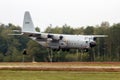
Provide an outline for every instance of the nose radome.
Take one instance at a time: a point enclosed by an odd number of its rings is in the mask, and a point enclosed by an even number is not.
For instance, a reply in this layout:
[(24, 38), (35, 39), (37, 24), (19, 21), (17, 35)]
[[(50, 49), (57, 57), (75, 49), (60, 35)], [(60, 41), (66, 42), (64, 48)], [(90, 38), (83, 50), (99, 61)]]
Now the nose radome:
[(90, 42), (90, 46), (91, 48), (96, 46), (96, 42)]

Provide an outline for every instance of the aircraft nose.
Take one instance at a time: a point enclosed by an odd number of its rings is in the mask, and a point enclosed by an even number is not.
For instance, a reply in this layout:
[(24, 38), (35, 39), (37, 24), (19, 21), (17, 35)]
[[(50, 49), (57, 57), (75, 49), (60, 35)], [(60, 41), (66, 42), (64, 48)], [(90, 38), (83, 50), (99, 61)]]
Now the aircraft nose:
[(96, 42), (90, 42), (90, 46), (91, 48), (96, 46)]

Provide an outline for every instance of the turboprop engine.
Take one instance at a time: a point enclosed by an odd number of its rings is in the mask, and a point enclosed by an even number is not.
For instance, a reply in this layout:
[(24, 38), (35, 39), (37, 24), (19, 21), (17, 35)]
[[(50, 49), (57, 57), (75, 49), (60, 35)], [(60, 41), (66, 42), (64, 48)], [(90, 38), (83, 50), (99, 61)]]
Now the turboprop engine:
[(48, 34), (47, 37), (48, 38), (50, 38), (54, 40), (62, 40), (63, 38), (63, 36), (53, 35)]

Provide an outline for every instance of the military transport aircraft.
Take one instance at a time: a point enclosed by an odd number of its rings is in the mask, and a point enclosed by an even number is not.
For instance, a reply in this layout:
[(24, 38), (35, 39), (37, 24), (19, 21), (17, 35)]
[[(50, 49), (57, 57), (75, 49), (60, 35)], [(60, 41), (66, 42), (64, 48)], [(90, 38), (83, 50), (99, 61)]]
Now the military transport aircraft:
[(41, 45), (47, 48), (49, 48), (53, 50), (60, 51), (58, 50), (69, 51), (71, 49), (80, 49), (86, 51), (87, 51), (92, 48), (96, 46), (96, 38), (99, 37), (106, 37), (106, 35), (74, 35), (58, 34), (46, 33), (38, 32), (35, 30), (34, 25), (32, 21), (32, 19), (29, 12), (27, 10), (24, 15), (23, 27), (21, 32), (22, 33), (17, 35), (26, 35), (32, 39), (36, 41)]

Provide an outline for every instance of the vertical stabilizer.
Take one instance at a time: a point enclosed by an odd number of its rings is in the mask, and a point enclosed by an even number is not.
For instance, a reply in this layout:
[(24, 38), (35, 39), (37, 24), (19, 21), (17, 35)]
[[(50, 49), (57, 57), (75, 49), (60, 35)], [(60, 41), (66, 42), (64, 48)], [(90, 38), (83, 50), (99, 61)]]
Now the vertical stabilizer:
[(33, 21), (32, 23), (32, 19), (29, 12), (27, 10), (24, 15), (23, 25), (22, 32), (36, 32), (34, 26)]

